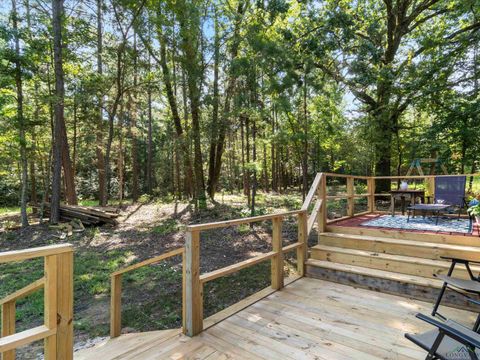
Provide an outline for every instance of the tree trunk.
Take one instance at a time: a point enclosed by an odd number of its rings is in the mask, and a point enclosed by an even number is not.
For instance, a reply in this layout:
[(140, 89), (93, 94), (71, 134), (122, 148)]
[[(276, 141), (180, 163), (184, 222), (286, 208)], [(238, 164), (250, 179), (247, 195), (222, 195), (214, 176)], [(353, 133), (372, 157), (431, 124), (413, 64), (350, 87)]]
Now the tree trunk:
[(219, 102), (219, 73), (220, 51), (220, 36), (219, 31), (217, 11), (215, 7), (214, 24), (215, 33), (214, 42), (214, 68), (213, 91), (213, 106), (212, 113), (211, 136), (209, 156), (208, 181), (207, 190), (208, 194), (213, 201), (217, 185), (214, 181), (216, 166), (216, 154), (218, 145), (218, 124)]
[(61, 124), (64, 120), (64, 106), (63, 102), (64, 96), (63, 68), (62, 59), (62, 28), (61, 23), (64, 15), (63, 6), (63, 0), (52, 0), (52, 21), (54, 48), (55, 95), (54, 106), (54, 133), (53, 156), (52, 196), (51, 200), (50, 219), (50, 223), (58, 223), (60, 216), (61, 180), (62, 152), (63, 150), (61, 140), (62, 135)]
[[(230, 116), (231, 98), (233, 98), (237, 77), (233, 70), (229, 68), (229, 73), (225, 95), (224, 105), (221, 119), (219, 123), (218, 130), (214, 129), (215, 133), (213, 135), (214, 147), (210, 149), (212, 157), (212, 149), (214, 155), (210, 162), (214, 169), (209, 169), (208, 190), (209, 196), (213, 199), (220, 176), (222, 164), (222, 158), (224, 151), (228, 120)], [(240, 27), (245, 8), (244, 1), (239, 1), (237, 8), (237, 17), (235, 24), (233, 39), (233, 42), (230, 53), (230, 63), (234, 62), (238, 55), (238, 51), (241, 39), (240, 34)], [(216, 40), (215, 51), (219, 51), (219, 43), (218, 28), (216, 31)], [(218, 112), (218, 102), (217, 104), (217, 114)], [(218, 73), (217, 75), (217, 83), (218, 81)], [(218, 70), (218, 63), (217, 66), (217, 72)]]
[(183, 129), (178, 109), (177, 101), (172, 84), (171, 76), (167, 61), (166, 40), (161, 25), (158, 25), (157, 30), (160, 43), (160, 57), (159, 59), (164, 81), (167, 98), (171, 112), (177, 137), (177, 142), (182, 151), (185, 170), (185, 190), (188, 196), (192, 196), (192, 182), (194, 179), (192, 164), (185, 135)]
[[(147, 180), (147, 193), (151, 195), (153, 190), (153, 146), (152, 129), (153, 123), (152, 125), (153, 120), (152, 115), (152, 93), (151, 84), (148, 84), (147, 96), (148, 116), (148, 131), (147, 138), (148, 136), (147, 145), (147, 168), (146, 166), (147, 174), (146, 176)], [(150, 56), (149, 58), (149, 68), (150, 66)]]
[[(96, 130), (96, 150), (97, 162), (98, 184), (98, 195), (100, 206), (106, 206), (108, 198), (107, 193), (107, 183), (105, 167), (105, 159), (103, 150), (104, 144), (104, 140), (103, 136), (104, 132), (103, 109), (103, 94), (99, 94), (97, 99), (98, 103)], [(97, 0), (97, 73), (100, 79), (103, 75), (103, 33), (102, 24), (103, 18), (102, 14), (103, 0)]]
[(139, 199), (139, 181), (138, 177), (139, 173), (138, 154), (137, 126), (138, 108), (138, 100), (137, 96), (138, 90), (137, 88), (138, 84), (138, 55), (136, 43), (136, 33), (134, 33), (134, 62), (133, 66), (134, 76), (134, 88), (132, 92), (132, 107), (133, 109), (130, 114), (131, 119), (130, 134), (132, 143), (131, 148), (132, 170), (132, 201), (135, 202)]
[(26, 127), (23, 111), (23, 94), (22, 73), (20, 55), (20, 44), (18, 24), (18, 17), (16, 0), (12, 0), (12, 18), (15, 43), (15, 78), (17, 102), (17, 120), (19, 132), (20, 154), (21, 180), (20, 204), (21, 212), (21, 219), (22, 227), (26, 227), (29, 226), (27, 212), (27, 185), (28, 177), (27, 179), (28, 164), (27, 157), (25, 127)]

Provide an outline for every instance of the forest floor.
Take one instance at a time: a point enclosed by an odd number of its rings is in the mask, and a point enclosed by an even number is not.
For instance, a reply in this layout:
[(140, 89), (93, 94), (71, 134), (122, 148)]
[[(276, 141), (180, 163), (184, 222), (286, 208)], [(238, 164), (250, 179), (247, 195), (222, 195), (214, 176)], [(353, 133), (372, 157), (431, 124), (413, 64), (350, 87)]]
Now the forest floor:
[[(0, 217), (0, 251), (14, 250), (68, 242), (75, 246), (74, 283), (74, 314), (75, 342), (77, 348), (88, 346), (109, 334), (110, 274), (116, 270), (139, 261), (153, 257), (184, 245), (185, 225), (190, 224), (224, 220), (250, 216), (244, 195), (219, 195), (216, 203), (211, 203), (206, 210), (197, 213), (187, 202), (157, 201), (121, 206), (118, 226), (91, 227), (63, 240), (60, 231), (49, 229), (48, 224), (38, 224), (38, 219), (30, 215), (32, 221), (37, 223), (25, 229), (7, 230), (18, 222), (18, 214), (5, 211)], [(122, 306), (122, 318), (123, 332), (133, 332), (174, 328), (181, 327), (181, 260), (179, 256), (158, 264), (141, 268), (125, 275), (123, 281)], [(201, 240), (201, 272), (208, 272), (246, 259), (270, 250), (271, 223), (257, 223), (253, 228), (247, 225), (202, 232)], [(270, 282), (270, 264), (265, 262), (226, 277), (208, 283), (205, 288), (205, 318), (257, 291), (266, 287)], [(43, 276), (43, 263), (41, 259), (0, 265), (0, 299)], [(41, 324), (43, 317), (43, 294), (38, 292), (17, 303), (17, 332)], [(301, 205), (301, 197), (297, 194), (288, 195), (258, 194), (256, 215), (298, 209)], [(284, 244), (296, 241), (297, 233), (296, 219), (292, 218), (284, 222), (283, 231)], [(19, 350), (20, 359), (41, 359), (42, 343)], [(294, 258), (289, 258), (285, 267), (286, 274), (292, 270), (295, 262)]]

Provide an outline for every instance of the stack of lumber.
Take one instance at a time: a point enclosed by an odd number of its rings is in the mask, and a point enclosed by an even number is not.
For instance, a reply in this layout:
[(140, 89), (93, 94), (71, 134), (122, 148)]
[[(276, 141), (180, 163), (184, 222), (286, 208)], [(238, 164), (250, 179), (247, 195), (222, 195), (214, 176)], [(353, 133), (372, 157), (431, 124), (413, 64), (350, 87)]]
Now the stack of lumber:
[[(95, 208), (62, 204), (60, 207), (60, 220), (67, 221), (71, 221), (77, 219), (81, 221), (85, 225), (100, 225), (104, 224), (117, 225), (117, 221), (116, 218), (120, 215), (113, 212), (100, 210)], [(44, 203), (43, 212), (43, 216), (48, 217), (50, 214), (50, 203)]]

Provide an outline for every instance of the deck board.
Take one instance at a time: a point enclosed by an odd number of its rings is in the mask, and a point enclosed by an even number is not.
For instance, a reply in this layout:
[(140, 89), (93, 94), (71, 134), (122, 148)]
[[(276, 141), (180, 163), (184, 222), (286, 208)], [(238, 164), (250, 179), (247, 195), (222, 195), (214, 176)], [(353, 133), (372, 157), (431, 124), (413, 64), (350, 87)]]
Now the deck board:
[[(182, 335), (177, 331), (164, 331), (125, 335), (100, 346), (75, 353), (75, 360), (114, 360), (140, 359), (144, 360), (165, 359), (245, 359), (249, 360), (266, 359), (346, 359), (423, 359), (427, 354), (404, 338), (404, 333), (422, 331), (430, 327), (413, 317), (417, 312), (430, 313), (432, 304), (325, 281), (308, 278), (302, 278), (208, 329), (192, 339)], [(468, 325), (473, 324), (476, 315), (467, 311), (444, 307), (442, 312), (451, 318)]]

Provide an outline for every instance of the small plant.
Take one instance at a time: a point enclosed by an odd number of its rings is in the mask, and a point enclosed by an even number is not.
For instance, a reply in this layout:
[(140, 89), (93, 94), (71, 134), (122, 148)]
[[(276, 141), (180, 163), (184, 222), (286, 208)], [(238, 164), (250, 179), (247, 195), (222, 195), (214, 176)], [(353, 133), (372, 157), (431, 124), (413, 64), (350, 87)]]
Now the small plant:
[(161, 223), (153, 228), (152, 230), (155, 234), (162, 235), (166, 235), (170, 233), (174, 232), (178, 230), (179, 226), (176, 220), (172, 219), (166, 219)]
[(469, 207), (467, 211), (471, 216), (475, 216), (477, 218), (477, 222), (479, 218), (480, 220), (480, 202), (476, 204)]

